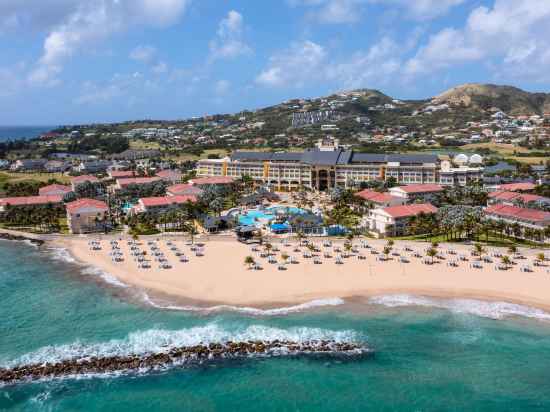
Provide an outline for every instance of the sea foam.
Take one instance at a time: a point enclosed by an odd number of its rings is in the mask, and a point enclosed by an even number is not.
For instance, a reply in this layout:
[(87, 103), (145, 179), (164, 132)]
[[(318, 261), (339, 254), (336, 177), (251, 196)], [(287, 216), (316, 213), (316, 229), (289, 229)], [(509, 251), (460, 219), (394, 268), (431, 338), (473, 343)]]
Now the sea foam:
[(67, 360), (96, 357), (106, 357), (136, 355), (142, 355), (150, 353), (166, 353), (175, 348), (202, 344), (249, 341), (272, 341), (276, 340), (302, 343), (317, 340), (329, 340), (340, 343), (357, 343), (365, 340), (360, 334), (351, 330), (336, 331), (317, 328), (299, 327), (283, 329), (259, 325), (230, 329), (223, 327), (213, 322), (202, 326), (178, 330), (152, 329), (141, 331), (133, 332), (123, 339), (116, 339), (105, 342), (95, 343), (89, 343), (78, 341), (63, 345), (47, 346), (21, 356), (16, 359), (0, 362), (0, 367), (10, 368), (20, 365), (39, 364), (48, 362), (55, 363)]
[(231, 305), (219, 305), (207, 307), (203, 307), (187, 305), (183, 306), (159, 304), (152, 299), (144, 292), (143, 297), (145, 302), (156, 308), (168, 310), (183, 311), (209, 313), (231, 311), (252, 315), (263, 316), (275, 316), (304, 311), (316, 308), (328, 306), (337, 306), (342, 305), (346, 302), (343, 299), (335, 297), (336, 298), (319, 299), (313, 300), (300, 304), (278, 308), (264, 309), (249, 307), (243, 307)]
[(76, 263), (76, 259), (72, 256), (66, 248), (49, 247), (48, 250), (50, 252), (50, 256), (55, 260), (56, 260), (68, 263)]
[(544, 311), (536, 308), (505, 302), (494, 302), (471, 299), (442, 299), (402, 294), (397, 295), (387, 295), (374, 297), (370, 299), (370, 303), (392, 307), (405, 307), (409, 306), (431, 307), (445, 309), (455, 313), (460, 313), (469, 314), (481, 317), (499, 320), (515, 316), (550, 321), (550, 313)]

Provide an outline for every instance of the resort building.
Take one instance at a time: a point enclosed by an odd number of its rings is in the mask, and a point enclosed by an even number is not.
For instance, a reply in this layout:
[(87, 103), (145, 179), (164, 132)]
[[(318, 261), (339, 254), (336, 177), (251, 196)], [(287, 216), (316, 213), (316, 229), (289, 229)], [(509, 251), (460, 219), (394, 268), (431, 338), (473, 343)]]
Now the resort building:
[(496, 186), (496, 190), (501, 191), (523, 192), (528, 192), (534, 190), (536, 186), (534, 183), (528, 182), (521, 182), (517, 183), (513, 183), (503, 184)]
[(194, 196), (198, 197), (205, 191), (197, 186), (186, 183), (188, 184), (178, 184), (167, 187), (167, 196)]
[(39, 195), (42, 196), (59, 196), (63, 197), (67, 194), (72, 192), (72, 190), (70, 186), (61, 185), (57, 184), (53, 184), (40, 188), (39, 191)]
[(156, 212), (161, 212), (166, 210), (172, 207), (182, 205), (188, 202), (194, 203), (198, 199), (194, 196), (166, 196), (164, 197), (156, 197), (140, 198), (137, 205), (133, 209), (133, 213)]
[(368, 189), (364, 189), (354, 195), (362, 199), (369, 204), (371, 204), (377, 207), (386, 207), (393, 206), (402, 205), (406, 203), (406, 199), (400, 197), (394, 196), (386, 192), (383, 193)]
[(389, 193), (393, 196), (402, 199), (409, 203), (419, 200), (428, 201), (433, 196), (444, 191), (444, 189), (442, 186), (435, 184), (412, 184), (414, 185), (409, 185), (390, 188)]
[(90, 175), (80, 175), (82, 176), (77, 176), (72, 178), (71, 181), (71, 186), (73, 191), (75, 191), (76, 187), (81, 184), (88, 182), (92, 183), (96, 183), (100, 181), (99, 180), (96, 176)]
[[(465, 186), (473, 182), (477, 182), (482, 181), (483, 177), (484, 168), (480, 166), (481, 160), (475, 163), (478, 166), (474, 167), (464, 164), (458, 163), (458, 167), (453, 167), (450, 161), (442, 161), (439, 173), (439, 184), (446, 186)], [(474, 155), (470, 158), (473, 158), (479, 155)]]
[(525, 229), (541, 231), (550, 226), (550, 212), (501, 204), (488, 206), (484, 211), (487, 218), (498, 221), (502, 221), (511, 225), (518, 224), (522, 229), (525, 235)]
[(130, 178), (135, 177), (135, 172), (131, 170), (109, 170), (108, 174), (110, 178), (115, 180), (117, 179)]
[(434, 205), (427, 203), (422, 204), (416, 204), (373, 209), (369, 211), (368, 222), (368, 229), (374, 234), (380, 237), (389, 236), (398, 236), (407, 234), (408, 230), (408, 224), (411, 218), (421, 214), (431, 214), (436, 213), (438, 209)]
[(159, 177), (163, 180), (170, 184), (175, 184), (181, 181), (183, 175), (180, 171), (169, 169), (165, 169), (167, 170), (162, 170), (156, 173), (156, 176)]
[(494, 192), (490, 192), (488, 195), (488, 206), (498, 204), (502, 204), (510, 206), (522, 206), (531, 204), (548, 205), (550, 206), (550, 199), (542, 196), (532, 194), (515, 192), (509, 191), (498, 191)]
[[(293, 190), (303, 187), (319, 190), (331, 189), (335, 187), (353, 188), (366, 181), (395, 179), (399, 184), (411, 184), (438, 183), (440, 179), (441, 164), (437, 155), (425, 154), (383, 154), (361, 153), (341, 148), (337, 141), (318, 141), (317, 147), (301, 152), (235, 152), (229, 157), (222, 159), (205, 159), (197, 162), (197, 175), (201, 177), (231, 177), (237, 179), (247, 175), (258, 183), (277, 190)], [(481, 179), (481, 168), (477, 168), (473, 171), (460, 171), (470, 176), (469, 180), (476, 178)], [(461, 184), (466, 180), (453, 176), (452, 184)], [(458, 172), (450, 170), (451, 175)]]
[(71, 233), (76, 234), (100, 232), (106, 230), (108, 223), (107, 219), (108, 209), (107, 203), (93, 199), (79, 199), (79, 200), (72, 202), (66, 204), (67, 216), (67, 223)]
[(113, 188), (115, 192), (116, 191), (123, 189), (131, 185), (142, 185), (149, 184), (161, 181), (161, 177), (135, 177), (133, 178), (125, 178), (117, 179), (115, 184)]
[(55, 204), (61, 204), (63, 200), (62, 196), (56, 195), (51, 196), (28, 196), (16, 197), (0, 198), (0, 212), (6, 211), (7, 207), (42, 206), (40, 205)]
[(235, 183), (236, 178), (228, 176), (223, 176), (219, 177), (215, 176), (211, 177), (196, 178), (189, 180), (189, 184), (196, 186), (207, 186), (212, 185), (216, 186), (229, 185)]

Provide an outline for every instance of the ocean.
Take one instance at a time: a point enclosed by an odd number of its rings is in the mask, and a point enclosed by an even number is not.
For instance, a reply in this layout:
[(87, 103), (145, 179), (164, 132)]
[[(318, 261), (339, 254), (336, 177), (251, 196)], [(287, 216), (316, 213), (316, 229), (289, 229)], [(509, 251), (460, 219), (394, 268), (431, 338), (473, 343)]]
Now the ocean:
[(62, 250), (42, 250), (24, 243), (0, 241), (0, 367), (64, 359), (76, 355), (139, 353), (199, 341), (210, 342), (226, 339), (331, 339), (366, 343), (375, 351), (374, 356), (360, 359), (285, 357), (241, 360), (153, 372), (68, 378), (0, 387), (0, 411), (11, 411), (366, 411), (550, 411), (550, 325), (547, 313), (521, 306), (468, 300), (438, 300), (408, 296), (385, 296), (367, 300), (328, 300), (325, 307), (321, 303), (284, 310), (239, 312), (225, 308), (209, 311), (168, 310), (153, 306), (151, 297), (116, 281), (103, 273), (75, 265)]
[(0, 141), (23, 139), (27, 139), (34, 138), (39, 136), (43, 133), (47, 132), (55, 128), (55, 126), (0, 126)]

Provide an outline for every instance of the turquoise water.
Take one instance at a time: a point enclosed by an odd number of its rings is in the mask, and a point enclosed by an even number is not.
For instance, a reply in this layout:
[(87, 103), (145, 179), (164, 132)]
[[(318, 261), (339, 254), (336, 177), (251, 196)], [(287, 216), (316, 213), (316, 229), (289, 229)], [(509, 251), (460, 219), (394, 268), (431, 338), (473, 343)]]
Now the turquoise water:
[(295, 207), (284, 207), (280, 206), (278, 207), (273, 207), (262, 210), (255, 209), (247, 211), (247, 215), (240, 215), (238, 219), (240, 224), (248, 226), (254, 226), (257, 224), (257, 220), (262, 219), (272, 219), (276, 217), (277, 212), (281, 211), (287, 214), (303, 214), (307, 212), (302, 209)]
[[(274, 358), (242, 361), (139, 375), (58, 380), (0, 388), (0, 410), (24, 411), (366, 411), (550, 411), (550, 324), (545, 313), (516, 306), (469, 301), (439, 301), (402, 296), (381, 298), (371, 302), (360, 301), (277, 316), (248, 316), (234, 312), (195, 313), (162, 310), (143, 303), (142, 292), (123, 287), (107, 286), (97, 273), (82, 270), (76, 266), (47, 258), (48, 254), (20, 243), (0, 242), (0, 258), (3, 263), (0, 273), (0, 366), (19, 361), (45, 361), (77, 353), (122, 353), (178, 344), (198, 339), (215, 340), (221, 337), (267, 337), (288, 336), (299, 339), (322, 336), (368, 342), (377, 352), (373, 358), (357, 361)], [(507, 317), (515, 312), (525, 316)]]

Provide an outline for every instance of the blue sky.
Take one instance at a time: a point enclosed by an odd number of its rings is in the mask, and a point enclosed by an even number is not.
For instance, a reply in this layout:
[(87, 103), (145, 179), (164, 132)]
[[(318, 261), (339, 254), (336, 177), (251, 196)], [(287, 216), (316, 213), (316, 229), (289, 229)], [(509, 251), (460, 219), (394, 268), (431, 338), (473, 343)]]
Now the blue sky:
[(0, 125), (62, 124), (121, 121), (147, 118), (172, 119), (262, 107), (293, 97), (313, 97), (351, 88), (376, 88), (396, 98), (426, 98), (464, 82), (487, 82), (513, 85), (532, 91), (550, 91), (550, 0), (154, 0), (0, 0)]

